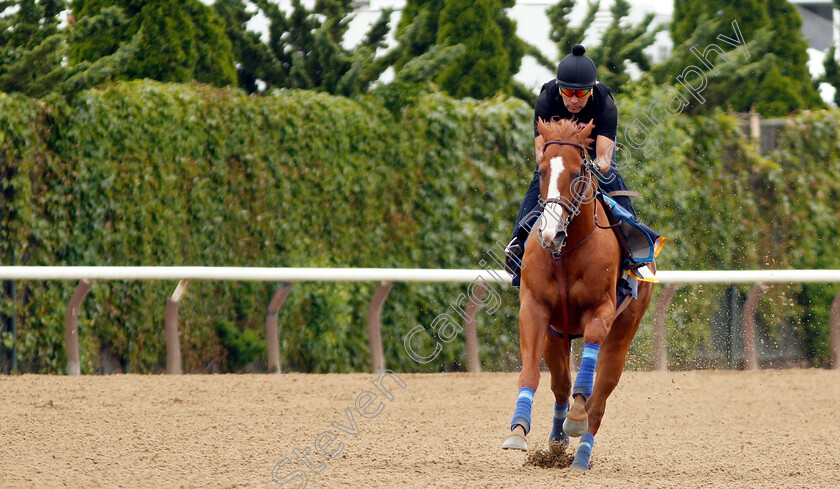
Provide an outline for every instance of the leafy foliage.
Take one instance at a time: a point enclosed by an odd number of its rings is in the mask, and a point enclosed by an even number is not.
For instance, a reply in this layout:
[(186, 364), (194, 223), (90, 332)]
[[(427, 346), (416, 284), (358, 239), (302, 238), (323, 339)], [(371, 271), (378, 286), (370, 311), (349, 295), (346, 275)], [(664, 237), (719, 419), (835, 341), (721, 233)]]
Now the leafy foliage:
[(247, 30), (247, 23), (253, 18), (253, 13), (249, 13), (243, 0), (216, 0), (212, 6), (224, 23), (226, 36), (231, 40), (234, 59), (236, 59), (239, 87), (250, 93), (257, 92), (260, 88), (257, 83), (261, 76), (265, 77), (264, 72), (272, 57), (267, 45), (262, 42), (259, 33)]
[[(604, 83), (616, 93), (621, 93), (631, 81), (630, 76), (627, 72), (628, 63), (634, 63), (640, 71), (645, 72), (650, 71), (651, 65), (648, 55), (643, 50), (654, 43), (657, 33), (664, 29), (663, 25), (651, 27), (655, 14), (650, 12), (637, 25), (629, 25), (626, 19), (630, 11), (630, 2), (626, 0), (616, 0), (610, 10), (613, 19), (604, 33), (600, 45), (591, 50), (591, 56), (598, 69), (598, 80)], [(560, 53), (570, 53), (569, 49)]]
[(96, 16), (107, 10), (118, 9), (128, 20), (123, 24), (105, 26), (91, 35), (75, 37), (69, 48), (70, 59), (73, 64), (92, 63), (115, 54), (128, 45), (134, 46), (134, 55), (125, 60), (125, 71), (117, 79), (150, 79), (167, 82), (186, 82), (194, 80), (223, 87), (237, 82), (231, 42), (225, 34), (224, 23), (211, 7), (205, 6), (198, 0), (73, 0), (72, 10), (75, 20), (81, 22)]
[(836, 50), (833, 44), (826, 53), (823, 65), (824, 65), (824, 74), (821, 81), (828, 83), (835, 88), (835, 93), (833, 99), (835, 105), (840, 105), (840, 64), (838, 64)]
[(715, 107), (721, 107), (740, 112), (755, 110), (766, 116), (786, 115), (795, 110), (818, 108), (824, 106), (807, 69), (807, 44), (801, 33), (802, 21), (794, 6), (783, 0), (742, 0), (732, 1), (680, 0), (675, 3), (675, 11), (671, 34), (677, 48), (667, 66), (660, 69), (657, 81), (663, 82), (662, 73), (672, 73), (676, 63), (681, 71), (687, 59), (695, 59), (688, 50), (693, 46), (702, 52), (713, 43), (727, 50), (729, 48), (717, 38), (720, 33), (734, 38), (732, 23), (736, 23), (745, 40), (753, 45), (749, 51), (749, 62), (743, 56), (727, 61), (724, 68), (720, 56), (715, 63), (722, 74), (707, 70), (706, 75), (715, 78), (715, 84), (722, 89), (722, 96), (711, 98), (709, 103), (694, 105), (696, 112), (709, 110)]
[[(0, 94), (0, 207), (0, 261), (28, 265), (147, 265), (482, 268), (491, 249), (499, 256), (533, 167), (530, 106), (514, 99), (456, 100), (435, 92), (412, 92), (399, 112), (387, 109), (379, 93), (354, 100), (310, 91), (286, 90), (252, 98), (238, 90), (145, 81), (116, 84), (83, 92), (69, 102)], [(637, 203), (638, 215), (670, 240), (658, 263), (664, 269), (837, 268), (834, 240), (840, 230), (831, 206), (840, 193), (839, 114), (833, 111), (801, 114), (782, 131), (780, 150), (762, 157), (742, 135), (734, 119), (718, 111), (702, 117), (672, 117), (657, 105), (656, 151), (630, 147), (622, 172), (631, 188), (648, 198)], [(365, 317), (376, 283), (297, 283), (279, 315), (283, 369), (312, 372), (368, 370)], [(251, 282), (194, 282), (181, 305), (182, 356), (188, 373), (264, 369), (264, 308), (277, 285)], [(130, 372), (160, 372), (165, 364), (162, 327), (164, 302), (175, 282), (96, 281), (80, 316), (83, 372), (105, 371), (107, 363)], [(461, 338), (443, 343), (441, 355), (429, 364), (419, 365), (404, 352), (403, 339), (418, 324), (429, 332), (416, 346), (428, 353), (436, 340), (430, 325), (467, 289), (464, 285), (395, 284), (383, 312), (383, 335), (387, 367), (407, 371), (461, 370), (466, 358)], [(63, 312), (72, 291), (72, 283), (21, 281), (16, 301), (0, 297), (0, 314), (18, 316), (17, 348), (22, 372), (60, 372), (64, 369)], [(673, 366), (693, 366), (708, 337), (708, 325), (723, 290), (713, 287), (682, 293), (670, 314), (669, 343)], [(827, 360), (827, 311), (834, 289), (810, 286), (790, 289), (785, 300), (770, 307), (777, 321), (794, 321), (817, 366)], [(488, 370), (517, 367), (517, 295), (509, 287), (494, 286), (502, 305), (496, 313), (478, 312), (481, 359)], [(622, 120), (631, 120), (650, 108), (652, 94), (639, 88), (618, 100)], [(631, 367), (648, 365), (645, 346), (650, 339), (649, 314), (633, 347)]]
[[(560, 0), (548, 8), (546, 12), (550, 25), (549, 37), (556, 45), (561, 58), (570, 52), (573, 46), (581, 43), (585, 36), (586, 31), (595, 19), (600, 7), (600, 2), (596, 1), (591, 1), (587, 3), (587, 11), (584, 18), (578, 27), (572, 27), (568, 18), (571, 14), (575, 4), (574, 0)], [(551, 61), (545, 61), (548, 63), (547, 67), (554, 71)]]
[[(627, 20), (631, 4), (626, 0), (616, 0), (610, 9), (612, 20), (602, 36), (600, 45), (587, 47), (587, 55), (593, 59), (598, 70), (598, 80), (608, 86), (615, 94), (627, 90), (631, 80), (627, 71), (629, 63), (634, 63), (638, 69), (644, 72), (650, 69), (650, 60), (643, 51), (655, 41), (656, 34), (662, 30), (663, 26), (651, 26), (655, 14), (648, 14), (636, 25), (630, 24)], [(569, 54), (573, 45), (582, 43), (587, 30), (594, 20), (600, 8), (600, 2), (594, 1), (587, 3), (587, 11), (579, 26), (573, 27), (568, 19), (575, 5), (574, 0), (560, 0), (546, 10), (551, 27), (549, 37), (557, 46), (560, 59)], [(553, 62), (544, 57), (534, 56), (548, 70), (555, 71), (558, 60)]]
[[(524, 55), (534, 53), (537, 49), (527, 44), (516, 35), (516, 25), (507, 15), (504, 9), (514, 6), (513, 0), (481, 0), (477, 2), (469, 2), (465, 0), (420, 2), (409, 0), (403, 12), (397, 32), (398, 45), (394, 52), (394, 65), (397, 79), (418, 79), (419, 75), (435, 76), (421, 80), (434, 82), (445, 92), (455, 97), (489, 98), (499, 94), (513, 94), (524, 99), (533, 98), (529, 91), (514, 81), (513, 77), (518, 72)], [(406, 74), (399, 73), (405, 67), (411, 71)]]
[(501, 26), (495, 21), (499, 14), (500, 6), (497, 0), (460, 1), (456, 0), (446, 2), (441, 14), (437, 44), (448, 45), (464, 44), (465, 53), (455, 62), (446, 67), (437, 79), (444, 91), (457, 98), (467, 97), (484, 98), (492, 96), (499, 92), (509, 92), (512, 75), (510, 68), (513, 64), (503, 42)]
[(437, 45), (439, 19), (445, 4), (444, 0), (433, 0), (429, 1), (417, 0), (406, 0), (397, 29), (397, 37), (400, 42), (400, 49), (395, 57), (394, 64), (395, 70), (399, 70), (406, 64), (412, 60), (420, 57), (431, 51), (433, 47)]
[(65, 1), (42, 1), (25, 0), (0, 2), (0, 14), (7, 12), (13, 13), (0, 16), (0, 90), (7, 93), (18, 92), (39, 98), (50, 93), (59, 93), (69, 96), (125, 72), (124, 66), (136, 55), (139, 45), (138, 39), (131, 39), (113, 52), (90, 62), (67, 63), (66, 58), (70, 52), (69, 45), (82, 39), (98, 36), (103, 30), (118, 29), (125, 24), (126, 19), (121, 10), (116, 8), (107, 8), (94, 15), (63, 29), (59, 29), (59, 15), (65, 6)]
[[(249, 12), (242, 0), (223, 0), (215, 3), (216, 10), (225, 21), (227, 32), (233, 43), (239, 70), (240, 86), (250, 93), (278, 88), (293, 88), (314, 90), (348, 96), (366, 93), (393, 61), (391, 56), (378, 56), (379, 50), (384, 49), (391, 9), (385, 9), (378, 20), (371, 26), (359, 46), (345, 47), (343, 42), (353, 16), (352, 0), (318, 0), (311, 11), (298, 0), (292, 0), (292, 11), (288, 14), (274, 2), (267, 0), (256, 0), (257, 11)], [(258, 13), (262, 13), (269, 21), (267, 42), (263, 42), (258, 35), (247, 30), (247, 22)], [(265, 85), (257, 85), (258, 79)]]
[[(36, 169), (13, 174), (14, 188), (2, 203), (4, 209), (15, 209), (14, 219), (2, 222), (4, 235), (17, 236), (3, 244), (20, 243), (15, 254), (21, 264), (316, 266), (465, 267), (506, 234), (506, 224), (518, 205), (509, 195), (511, 182), (531, 172), (512, 164), (527, 145), (528, 107), (514, 101), (458, 102), (436, 94), (419, 95), (398, 121), (374, 99), (355, 101), (313, 92), (283, 91), (255, 99), (238, 91), (134, 81), (83, 93), (70, 104), (46, 105), (6, 96), (6, 141), (14, 141), (12, 129), (23, 125), (19, 149), (6, 143), (10, 156), (2, 171), (9, 172), (23, 161), (42, 161)], [(301, 284), (296, 284), (280, 316), (284, 368), (318, 372), (368, 369), (365, 315), (375, 284)], [(84, 372), (100, 371), (106, 354), (130, 372), (157, 372), (163, 368), (162, 303), (175, 286), (172, 282), (95, 282), (80, 318)], [(265, 361), (262, 348), (253, 349), (253, 334), (262, 335), (265, 305), (273, 290), (271, 284), (193, 282), (181, 306), (182, 354), (186, 371), (222, 371)], [(65, 283), (21, 283), (17, 306), (4, 302), (3, 313), (18, 309), (20, 326), (18, 347), (23, 371), (57, 372), (63, 369), (62, 305), (73, 289)], [(417, 368), (402, 348), (402, 337), (416, 324), (429, 324), (464, 287), (397, 284), (383, 316), (388, 365), (393, 368)], [(457, 368), (464, 350), (454, 341), (427, 371)], [(490, 352), (511, 349), (512, 329), (503, 341), (494, 336), (484, 343)], [(514, 328), (513, 322), (499, 322), (497, 328)], [(9, 262), (11, 250), (3, 250), (2, 261)], [(499, 321), (500, 313), (485, 322)]]

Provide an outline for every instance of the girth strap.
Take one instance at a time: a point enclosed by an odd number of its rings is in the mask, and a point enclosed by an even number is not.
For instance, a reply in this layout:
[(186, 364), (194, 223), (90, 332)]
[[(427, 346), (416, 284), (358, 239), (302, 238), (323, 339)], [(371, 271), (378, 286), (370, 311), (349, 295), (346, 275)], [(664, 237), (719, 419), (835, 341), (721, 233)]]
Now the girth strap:
[(610, 192), (606, 194), (610, 197), (622, 196), (631, 197), (637, 198), (642, 196), (637, 192), (628, 190), (618, 190)]
[(583, 335), (582, 334), (574, 335), (568, 335), (568, 336), (555, 330), (550, 324), (548, 327), (548, 332), (554, 336), (561, 339), (564, 339), (568, 337), (570, 339), (575, 339), (583, 337)]

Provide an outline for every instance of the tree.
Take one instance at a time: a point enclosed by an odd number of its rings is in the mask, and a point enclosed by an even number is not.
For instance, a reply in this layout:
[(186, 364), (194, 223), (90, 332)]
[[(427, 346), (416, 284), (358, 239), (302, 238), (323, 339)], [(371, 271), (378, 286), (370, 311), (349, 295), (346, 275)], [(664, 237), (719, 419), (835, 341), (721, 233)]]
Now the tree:
[[(838, 64), (836, 48), (836, 44), (831, 46), (827, 52), (824, 59), (824, 68), (825, 72), (821, 80), (821, 81), (829, 84), (835, 88), (834, 101), (835, 105), (840, 106), (840, 64)], [(840, 0), (833, 0), (833, 6), (834, 10), (840, 10)]]
[[(604, 33), (599, 45), (588, 47), (587, 52), (596, 64), (598, 71), (598, 80), (604, 83), (616, 92), (622, 92), (631, 80), (627, 71), (629, 63), (633, 63), (643, 72), (651, 69), (650, 61), (644, 50), (654, 42), (656, 34), (663, 29), (662, 25), (651, 28), (654, 15), (648, 13), (640, 23), (633, 25), (625, 21), (630, 11), (630, 3), (626, 0), (616, 0), (611, 9), (612, 21)], [(576, 3), (572, 0), (561, 0), (546, 11), (551, 25), (550, 39), (556, 44), (560, 60), (569, 54), (573, 45), (582, 43), (589, 25), (594, 21), (601, 4), (597, 1), (588, 2), (586, 15), (580, 25), (576, 27), (571, 26), (569, 17)], [(552, 71), (556, 69), (559, 59), (553, 62), (545, 58), (536, 57), (541, 64)]]
[(16, 12), (0, 20), (0, 80), (0, 88), (6, 92), (22, 92), (40, 97), (44, 91), (44, 83), (38, 81), (43, 77), (47, 76), (60, 66), (61, 56), (64, 37), (58, 33), (58, 15), (63, 7), (63, 2), (37, 2), (33, 0), (0, 2), (0, 11), (4, 12), (10, 7), (18, 7)]
[(835, 93), (833, 98), (834, 104), (840, 106), (840, 66), (837, 60), (835, 46), (831, 46), (827, 52), (824, 59), (824, 68), (825, 72), (821, 80), (835, 88)]
[[(718, 18), (703, 14), (696, 22), (696, 27), (689, 38), (674, 47), (671, 57), (650, 69), (649, 76), (654, 82), (663, 85), (670, 84), (680, 89), (688, 106), (685, 111), (691, 113), (702, 113), (718, 108), (736, 111), (748, 111), (756, 102), (756, 95), (763, 77), (777, 61), (775, 55), (768, 52), (773, 39), (771, 31), (766, 28), (754, 31), (752, 37), (744, 39), (749, 58), (744, 56), (744, 48), (731, 46), (718, 40), (715, 43), (724, 51), (723, 55), (710, 51), (709, 61), (715, 69), (707, 68), (696, 56), (694, 50), (704, 50), (718, 34), (734, 35), (731, 27)], [(689, 94), (678, 82), (678, 76), (687, 84), (700, 87), (702, 80), (698, 72), (706, 79), (705, 86), (698, 94), (699, 99)]]
[(7, 92), (20, 92), (33, 97), (42, 97), (54, 91), (69, 96), (79, 91), (124, 73), (126, 64), (135, 56), (139, 44), (137, 39), (131, 38), (116, 47), (112, 53), (89, 62), (68, 63), (69, 44), (88, 38), (95, 37), (104, 30), (117, 29), (127, 22), (121, 10), (116, 8), (105, 8), (97, 14), (77, 22), (71, 18), (68, 28), (60, 29), (59, 14), (67, 7), (64, 1), (51, 0), (45, 1), (24, 0), (0, 2), (0, 12), (6, 12), (11, 7), (17, 7), (8, 15), (0, 16), (0, 90)]
[[(292, 12), (286, 13), (274, 2), (267, 0), (255, 0), (254, 4), (269, 21), (267, 42), (263, 42), (256, 34), (247, 31), (246, 24), (254, 14), (248, 13), (242, 0), (224, 0), (216, 4), (216, 9), (225, 21), (228, 35), (232, 41), (236, 55), (241, 86), (250, 92), (275, 88), (295, 88), (315, 90), (348, 96), (366, 92), (388, 66), (390, 59), (377, 53), (385, 44), (391, 10), (387, 8), (370, 29), (359, 46), (347, 50), (342, 44), (352, 18), (352, 0), (317, 0), (311, 12), (298, 0), (292, 0)], [(263, 82), (265, 86), (259, 87), (257, 81)]]
[(627, 70), (627, 64), (632, 61), (643, 73), (651, 69), (650, 58), (643, 52), (648, 46), (652, 45), (658, 32), (662, 30), (664, 26), (650, 27), (655, 15), (651, 13), (647, 14), (638, 25), (630, 25), (624, 22), (630, 11), (630, 4), (628, 0), (616, 0), (611, 8), (612, 20), (605, 32), (600, 45), (593, 49), (591, 56), (598, 69), (598, 79), (619, 94), (631, 80)]
[(509, 93), (511, 89), (510, 54), (506, 48), (502, 39), (502, 30), (497, 20), (497, 14), (501, 6), (497, 0), (449, 0), (442, 11), (437, 40), (437, 44), (447, 46), (463, 44), (466, 52), (453, 63), (446, 67), (437, 80), (443, 90), (454, 97), (488, 98), (500, 92)]
[(213, 6), (219, 16), (224, 22), (226, 35), (231, 41), (233, 53), (237, 66), (239, 86), (250, 94), (259, 90), (257, 82), (264, 76), (262, 69), (271, 61), (271, 54), (266, 45), (262, 41), (258, 33), (247, 30), (247, 24), (254, 15), (246, 10), (246, 5), (240, 0), (217, 0)]
[[(550, 25), (549, 37), (556, 44), (560, 58), (570, 53), (573, 46), (581, 43), (589, 26), (594, 20), (597, 13), (600, 7), (600, 3), (596, 1), (589, 2), (584, 19), (578, 27), (572, 27), (569, 22), (568, 18), (572, 11), (575, 4), (574, 0), (560, 0), (555, 4), (548, 8), (546, 12)], [(557, 64), (550, 61), (546, 60), (543, 64), (553, 71)]]
[[(516, 24), (507, 16), (505, 9), (514, 6), (514, 0), (481, 0), (474, 2), (463, 0), (433, 0), (429, 1), (407, 0), (397, 31), (398, 46), (393, 51), (395, 79), (409, 79), (434, 82), (444, 91), (456, 97), (488, 98), (500, 93), (513, 94), (522, 98), (533, 98), (529, 91), (513, 79), (525, 54), (535, 54), (537, 50), (523, 41), (516, 34)], [(430, 77), (420, 80), (420, 75)]]
[[(448, 45), (437, 45), (438, 23), (445, 0), (407, 0), (398, 24), (396, 36), (398, 44), (389, 54), (390, 62), (394, 69), (394, 82), (380, 92), (386, 99), (394, 98), (402, 100), (417, 94), (420, 87), (432, 88), (433, 82), (442, 71), (459, 60), (467, 52), (462, 44)], [(391, 104), (398, 107), (401, 103)]]
[(405, 6), (402, 11), (399, 23), (397, 27), (397, 37), (400, 41), (401, 48), (394, 61), (394, 70), (399, 70), (407, 63), (426, 54), (437, 44), (438, 30), (438, 24), (442, 10), (445, 4), (445, 0), (406, 0)]
[(776, 66), (782, 76), (786, 78), (783, 82), (788, 83), (792, 81), (791, 88), (802, 96), (802, 104), (793, 106), (788, 112), (797, 108), (822, 107), (822, 101), (816, 88), (816, 84), (811, 78), (807, 65), (810, 57), (807, 53), (808, 43), (802, 35), (802, 20), (795, 7), (787, 0), (767, 0), (767, 7), (769, 19), (768, 25), (776, 32), (776, 42), (772, 43), (770, 51), (778, 58), (779, 62)]
[(237, 82), (231, 43), (224, 31), (224, 24), (213, 9), (196, 0), (74, 0), (72, 4), (72, 13), (78, 21), (96, 15), (104, 8), (113, 7), (121, 8), (129, 20), (125, 25), (102, 30), (95, 35), (72, 44), (70, 50), (72, 62), (91, 62), (114, 53), (120, 46), (138, 36), (139, 51), (126, 67), (125, 78), (149, 78), (165, 82), (183, 82), (195, 80), (219, 86), (224, 86)]
[[(677, 48), (672, 59), (677, 57), (678, 51), (690, 57), (689, 49), (693, 46), (701, 50), (714, 43), (720, 46), (719, 33), (733, 37), (732, 21), (736, 23), (745, 41), (771, 36), (772, 42), (761, 41), (749, 53), (751, 58), (748, 63), (742, 62), (743, 56), (737, 60), (730, 58), (730, 62), (741, 66), (741, 70), (726, 69), (728, 74), (736, 75), (736, 80), (727, 80), (724, 75), (712, 73), (716, 86), (729, 86), (734, 88), (729, 94), (709, 99), (708, 107), (720, 106), (744, 112), (754, 109), (767, 116), (785, 115), (795, 110), (819, 107), (823, 105), (807, 67), (807, 45), (801, 33), (802, 22), (795, 8), (787, 0), (736, 0), (732, 1), (714, 0), (676, 0), (671, 36)], [(670, 76), (678, 76), (679, 70)], [(696, 106), (695, 111), (704, 110)]]

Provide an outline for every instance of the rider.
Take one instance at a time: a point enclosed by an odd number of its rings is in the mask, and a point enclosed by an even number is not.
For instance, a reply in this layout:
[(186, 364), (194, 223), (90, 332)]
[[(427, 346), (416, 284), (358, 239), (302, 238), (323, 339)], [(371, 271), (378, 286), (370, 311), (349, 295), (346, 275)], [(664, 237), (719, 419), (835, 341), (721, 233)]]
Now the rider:
[[(535, 106), (534, 119), (535, 148), (537, 168), (523, 201), (514, 227), (512, 239), (505, 249), (508, 267), (513, 275), (513, 285), (518, 287), (520, 278), (519, 264), (524, 253), (524, 246), (531, 229), (538, 219), (541, 210), (540, 203), (539, 162), (542, 156), (544, 140), (537, 130), (538, 119), (549, 121), (553, 118), (572, 119), (583, 123), (594, 122), (594, 129), (591, 136), (595, 143), (589, 151), (589, 156), (600, 170), (599, 185), (604, 193), (627, 189), (622, 178), (612, 163), (615, 158), (615, 144), (617, 128), (617, 107), (608, 87), (596, 81), (596, 67), (592, 59), (585, 55), (585, 48), (581, 45), (574, 45), (571, 53), (563, 58), (558, 65), (556, 78), (543, 84)], [(635, 212), (629, 196), (624, 195), (613, 198), (635, 217)]]

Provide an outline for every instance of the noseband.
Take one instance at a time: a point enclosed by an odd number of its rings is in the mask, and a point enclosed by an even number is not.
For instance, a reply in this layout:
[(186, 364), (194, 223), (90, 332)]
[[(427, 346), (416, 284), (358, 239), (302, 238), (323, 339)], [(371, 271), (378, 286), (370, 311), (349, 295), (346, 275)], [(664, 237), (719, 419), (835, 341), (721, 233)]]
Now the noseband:
[[(584, 192), (577, 192), (575, 188), (574, 200), (571, 202), (564, 198), (551, 198), (541, 202), (544, 208), (549, 204), (556, 204), (561, 206), (566, 212), (567, 216), (563, 224), (562, 230), (557, 231), (565, 234), (572, 219), (580, 213), (580, 209), (586, 199)], [(543, 152), (549, 145), (563, 145), (572, 146), (580, 149), (583, 163), (581, 167), (581, 177), (591, 177), (593, 174), (594, 164), (588, 157), (586, 147), (582, 144), (576, 142), (560, 140), (549, 140), (544, 143)], [(554, 259), (559, 259), (566, 243), (565, 237), (559, 247), (551, 252)], [(566, 252), (585, 242), (589, 236), (586, 237)], [(544, 248), (549, 248), (548, 244), (544, 242), (541, 235), (539, 236)], [(596, 228), (597, 226), (597, 207), (596, 209)]]

